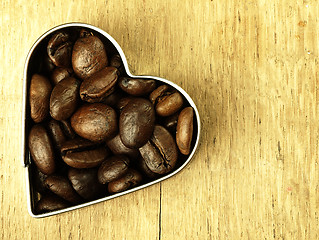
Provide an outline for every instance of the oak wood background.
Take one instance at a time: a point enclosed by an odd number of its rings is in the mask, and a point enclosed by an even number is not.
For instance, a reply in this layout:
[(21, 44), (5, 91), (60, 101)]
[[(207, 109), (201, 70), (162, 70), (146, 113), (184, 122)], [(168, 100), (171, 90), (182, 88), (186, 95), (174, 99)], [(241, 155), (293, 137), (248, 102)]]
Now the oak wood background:
[[(318, 16), (319, 6), (318, 1), (304, 0), (246, 0), (182, 0), (129, 0), (86, 1), (42, 0), (2, 0), (0, 4), (1, 19), (0, 44), (0, 143), (0, 239), (319, 239), (319, 216), (318, 118), (319, 82), (318, 72), (319, 20)], [(158, 76), (169, 79), (184, 88), (197, 104), (201, 117), (203, 130), (198, 152), (185, 170), (162, 183), (119, 198), (67, 213), (42, 219), (32, 219), (27, 212), (24, 169), (20, 165), (21, 143), (22, 76), (25, 58), (31, 46), (40, 35), (56, 25), (73, 21), (92, 24), (103, 29), (116, 39), (124, 51), (133, 74)]]

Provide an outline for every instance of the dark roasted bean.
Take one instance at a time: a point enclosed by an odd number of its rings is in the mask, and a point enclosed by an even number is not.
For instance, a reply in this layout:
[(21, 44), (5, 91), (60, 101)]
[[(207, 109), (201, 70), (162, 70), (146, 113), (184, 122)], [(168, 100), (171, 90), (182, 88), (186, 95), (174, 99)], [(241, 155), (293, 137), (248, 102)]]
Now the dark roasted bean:
[(77, 40), (74, 45), (72, 55), (72, 63), (73, 69), (76, 75), (80, 77), (81, 79), (85, 79), (104, 68), (108, 65), (108, 60), (105, 48), (103, 43), (98, 37), (87, 34), (85, 34)]
[(137, 148), (143, 146), (148, 140), (153, 132), (155, 120), (155, 112), (152, 104), (148, 100), (141, 98), (135, 98), (130, 101), (123, 109), (120, 115), (119, 124), (119, 130), (121, 139), (124, 145), (130, 148)]
[(42, 213), (54, 211), (59, 210), (66, 208), (70, 206), (70, 203), (69, 203), (63, 199), (55, 195), (51, 194), (47, 195), (42, 196), (36, 206), (36, 212), (38, 213)]
[(34, 122), (38, 123), (43, 121), (49, 114), (49, 109), (50, 97), (52, 89), (52, 87), (48, 79), (44, 76), (38, 74), (34, 74), (31, 79), (31, 81), (29, 91), (29, 101), (31, 114), (31, 118), (32, 118)]
[(97, 168), (81, 169), (70, 168), (68, 172), (68, 177), (71, 182), (73, 187), (78, 194), (82, 197), (87, 200), (92, 200), (97, 197), (102, 195), (103, 192), (106, 192), (105, 186), (99, 183), (97, 176)]
[(65, 32), (59, 32), (55, 34), (54, 34), (49, 41), (47, 48), (47, 51), (48, 55), (54, 64), (59, 67), (70, 67), (71, 65), (71, 59), (72, 49), (73, 43), (72, 43), (70, 34)]
[(194, 114), (193, 109), (192, 107), (187, 107), (183, 109), (179, 115), (177, 124), (176, 137), (176, 142), (179, 149), (182, 154), (187, 155), (190, 153), (191, 143), (193, 135), (193, 118)]
[(55, 68), (51, 74), (51, 80), (54, 85), (58, 84), (59, 82), (68, 77), (70, 77), (73, 72), (73, 70), (72, 68), (68, 68), (58, 67), (56, 68)]
[(115, 90), (115, 84), (117, 83), (118, 75), (118, 70), (114, 67), (106, 67), (101, 70), (100, 71), (95, 73), (91, 76), (83, 81), (80, 87), (80, 95), (82, 100), (92, 103), (95, 102), (100, 102), (102, 101)]
[(100, 103), (96, 103), (92, 104), (88, 104), (81, 107), (75, 112), (71, 118), (71, 125), (75, 132), (80, 136), (84, 138), (95, 142), (99, 142), (104, 141), (110, 138), (114, 137), (118, 129), (117, 116), (115, 110), (108, 106), (104, 104)]
[(138, 149), (134, 149), (126, 147), (123, 143), (121, 139), (119, 134), (113, 138), (108, 141), (107, 140), (107, 145), (112, 152), (113, 154), (118, 155), (123, 154), (128, 156), (133, 160), (134, 160), (139, 156), (139, 152)]
[(29, 135), (29, 142), (28, 142), (31, 155), (34, 162), (38, 168), (41, 172), (48, 175), (53, 173), (55, 170), (55, 165), (54, 152), (53, 145), (46, 130), (41, 124), (37, 124), (32, 127), (30, 132)]
[(72, 77), (67, 78), (61, 81), (53, 88), (50, 99), (50, 113), (53, 118), (57, 120), (64, 120), (69, 118), (77, 108), (79, 100), (79, 95), (78, 93), (80, 85), (80, 81)]
[(182, 107), (183, 103), (183, 99), (181, 94), (175, 90), (166, 85), (162, 85), (156, 89), (151, 93), (149, 97), (151, 101), (155, 106), (156, 113), (160, 116), (166, 117), (171, 115), (177, 112)]
[(105, 147), (97, 145), (90, 141), (83, 139), (78, 138), (67, 141), (63, 144), (61, 148), (61, 152), (62, 158), (66, 164), (72, 167), (77, 168), (90, 168), (98, 166), (109, 156), (109, 151)]
[(46, 178), (45, 183), (45, 184), (49, 190), (50, 190), (57, 195), (71, 203), (76, 204), (77, 204), (83, 201), (80, 196), (76, 193), (72, 186), (70, 182), (66, 177), (57, 175), (51, 175)]
[(55, 147), (59, 150), (60, 150), (61, 146), (67, 139), (64, 132), (62, 127), (60, 124), (60, 122), (54, 119), (51, 119), (48, 124), (48, 128), (53, 141)]
[(126, 173), (128, 169), (128, 166), (130, 162), (129, 158), (124, 155), (115, 155), (108, 158), (103, 162), (98, 171), (98, 179), (100, 183), (104, 184), (108, 182), (110, 182), (120, 177)]
[(174, 114), (167, 117), (163, 120), (163, 126), (168, 130), (174, 135), (176, 134), (176, 130), (177, 124), (179, 114), (178, 112)]
[(137, 171), (133, 169), (129, 169), (123, 176), (115, 180), (111, 181), (108, 185), (108, 191), (111, 193), (115, 193), (124, 191), (137, 185), (142, 181), (142, 175)]
[(140, 79), (125, 77), (123, 77), (119, 79), (119, 87), (125, 92), (131, 95), (136, 96), (141, 96), (146, 95), (153, 91), (155, 89), (156, 85), (155, 80), (147, 79)]
[(175, 141), (169, 132), (163, 126), (155, 125), (154, 131), (150, 140), (143, 146), (139, 150), (149, 169), (155, 173), (164, 174), (172, 170), (175, 166), (177, 160), (178, 152)]

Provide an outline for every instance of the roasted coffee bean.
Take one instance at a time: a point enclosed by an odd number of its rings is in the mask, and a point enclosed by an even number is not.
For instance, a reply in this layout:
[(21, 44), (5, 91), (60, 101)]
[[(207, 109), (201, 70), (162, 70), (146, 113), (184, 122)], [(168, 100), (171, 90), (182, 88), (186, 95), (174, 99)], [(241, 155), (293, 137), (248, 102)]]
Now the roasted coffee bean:
[(145, 161), (143, 158), (143, 157), (140, 156), (137, 160), (136, 167), (137, 165), (137, 167), (140, 171), (142, 173), (147, 177), (151, 179), (154, 179), (159, 177), (161, 175), (154, 173), (154, 172), (150, 170)]
[(108, 60), (105, 48), (103, 43), (98, 37), (86, 34), (84, 36), (79, 38), (75, 43), (73, 47), (72, 58), (72, 63), (73, 69), (76, 75), (80, 77), (81, 79), (85, 79), (104, 68), (108, 65)]
[(107, 140), (107, 145), (112, 152), (112, 153), (116, 155), (120, 155), (123, 154), (128, 156), (132, 159), (134, 160), (139, 156), (139, 152), (138, 149), (132, 149), (127, 147), (123, 144), (119, 134), (113, 138), (108, 141)]
[(38, 123), (43, 121), (49, 114), (49, 105), (51, 90), (52, 92), (52, 87), (48, 79), (44, 76), (38, 74), (34, 74), (31, 79), (29, 91), (29, 101), (31, 114), (31, 118), (32, 118), (34, 122)]
[(68, 177), (71, 182), (73, 187), (78, 194), (82, 197), (87, 200), (92, 200), (102, 195), (103, 192), (106, 192), (105, 186), (99, 183), (97, 176), (97, 168), (81, 169), (70, 168), (68, 172)]
[(60, 81), (66, 78), (71, 76), (73, 72), (72, 68), (68, 68), (59, 67), (55, 68), (51, 74), (51, 80), (54, 85), (58, 84)]
[(55, 166), (54, 151), (52, 143), (46, 130), (41, 124), (37, 124), (32, 127), (29, 134), (29, 139), (28, 143), (31, 155), (34, 162), (38, 168), (41, 172), (48, 175), (52, 174), (55, 170)]
[(176, 133), (177, 122), (178, 120), (179, 112), (176, 113), (167, 117), (163, 120), (163, 126), (173, 134), (175, 135)]
[(121, 58), (119, 54), (116, 54), (112, 56), (110, 62), (110, 66), (114, 67), (118, 69), (123, 65)]
[(81, 107), (75, 112), (71, 118), (71, 125), (75, 132), (80, 136), (84, 138), (95, 142), (99, 142), (104, 141), (110, 138), (114, 137), (118, 129), (117, 116), (115, 110), (108, 106), (104, 104), (100, 103), (96, 103), (92, 104), (88, 104)]
[(36, 191), (42, 194), (43, 194), (49, 191), (48, 190), (45, 185), (45, 180), (47, 177), (47, 175), (42, 173), (38, 168), (34, 167), (33, 169), (32, 167), (32, 183), (34, 183)]
[(175, 90), (170, 89), (170, 88), (165, 85), (162, 86), (158, 88), (159, 89), (154, 90), (150, 96), (151, 101), (155, 104), (155, 108), (156, 112), (159, 116), (166, 117), (172, 115), (178, 111), (179, 110), (180, 110), (183, 104), (183, 99), (181, 94)]
[(135, 98), (130, 101), (123, 109), (120, 115), (119, 124), (119, 130), (121, 139), (124, 145), (130, 148), (137, 148), (143, 146), (148, 140), (152, 134), (154, 128), (155, 118), (155, 112), (152, 104), (148, 100), (141, 98)]
[(46, 178), (45, 183), (47, 187), (47, 188), (57, 195), (71, 203), (76, 204), (77, 204), (83, 201), (81, 197), (76, 193), (72, 186), (70, 182), (66, 177), (57, 175), (51, 175)]
[(127, 96), (129, 97), (124, 97), (119, 100), (116, 105), (116, 108), (121, 112), (128, 103), (133, 99), (135, 98), (133, 97)]
[(37, 202), (36, 211), (38, 213), (42, 213), (54, 211), (59, 210), (66, 208), (70, 206), (70, 203), (59, 197), (52, 194), (48, 194), (50, 195), (46, 195), (42, 196), (38, 203)]
[(72, 77), (67, 77), (69, 78), (64, 79), (57, 84), (53, 89), (50, 99), (50, 113), (52, 117), (53, 118), (57, 120), (64, 120), (69, 118), (73, 113), (77, 107), (79, 100), (79, 93), (78, 93), (80, 85), (80, 81)]
[(54, 70), (55, 66), (49, 56), (48, 56), (46, 52), (45, 52), (43, 56), (43, 58), (40, 64), (41, 72), (43, 72), (45, 74), (51, 73)]
[(155, 80), (147, 79), (140, 79), (125, 77), (121, 77), (119, 80), (119, 87), (125, 92), (131, 95), (135, 96), (139, 96), (146, 95), (153, 91), (155, 89), (156, 85)]
[(179, 110), (180, 110), (183, 104), (183, 99), (181, 94), (175, 90), (166, 85), (162, 85), (156, 89), (150, 94), (149, 98), (151, 101), (155, 106), (156, 113), (160, 116), (165, 117), (169, 116), (175, 113)]
[(163, 96), (168, 92), (169, 88), (169, 86), (167, 85), (162, 85), (160, 86), (153, 91), (151, 93), (149, 96), (150, 101), (155, 105), (156, 104), (158, 99)]
[(139, 150), (149, 169), (154, 172), (160, 174), (164, 174), (169, 172), (175, 167), (178, 155), (178, 151), (174, 140), (170, 133), (162, 126), (156, 125), (154, 131), (150, 140), (143, 146)]
[(107, 105), (112, 107), (113, 108), (117, 108), (118, 103), (123, 99), (124, 95), (123, 91), (119, 90), (121, 89), (116, 89), (116, 90), (105, 98), (102, 103), (106, 104)]
[(158, 100), (158, 102), (156, 105), (155, 110), (156, 108), (156, 113), (160, 116), (169, 116), (177, 112), (182, 107), (183, 103), (183, 99), (180, 93), (176, 92), (174, 92), (174, 93), (166, 95)]
[(187, 155), (190, 153), (191, 144), (193, 133), (193, 120), (194, 112), (192, 107), (187, 107), (183, 109), (179, 115), (177, 125), (176, 138), (176, 142), (179, 149), (182, 154)]
[(105, 147), (97, 145), (90, 141), (83, 139), (77, 138), (65, 142), (61, 148), (61, 153), (63, 161), (70, 166), (76, 168), (90, 168), (98, 166), (108, 157), (110, 153)]
[(60, 126), (60, 122), (54, 119), (51, 119), (48, 124), (48, 128), (53, 141), (55, 147), (59, 150), (60, 150), (61, 146), (67, 139), (63, 131), (63, 129), (61, 125)]
[(67, 67), (71, 66), (71, 61), (72, 47), (73, 43), (72, 43), (70, 34), (65, 32), (59, 32), (55, 34), (50, 38), (50, 39), (47, 46), (47, 51), (48, 55), (52, 61), (56, 66), (63, 67)]
[(121, 177), (118, 179), (111, 181), (108, 185), (108, 191), (111, 193), (115, 193), (124, 191), (137, 185), (142, 181), (142, 175), (137, 171), (133, 169), (129, 169), (126, 174), (125, 174)]
[(124, 66), (120, 56), (119, 54), (116, 54), (112, 56), (110, 62), (110, 66), (115, 67), (119, 70), (121, 76), (122, 75), (126, 72), (125, 71)]
[(124, 155), (115, 155), (106, 159), (101, 165), (98, 171), (98, 179), (100, 183), (104, 184), (108, 182), (110, 182), (122, 176), (127, 172), (130, 161), (129, 158)]
[(80, 95), (82, 100), (92, 103), (95, 102), (100, 102), (102, 101), (115, 90), (115, 84), (117, 83), (118, 75), (118, 70), (114, 67), (106, 67), (101, 70), (100, 71), (95, 73), (88, 78), (83, 81), (80, 87)]
[(60, 122), (65, 134), (68, 139), (73, 139), (77, 136), (76, 135), (73, 130), (72, 128), (69, 120), (61, 120)]

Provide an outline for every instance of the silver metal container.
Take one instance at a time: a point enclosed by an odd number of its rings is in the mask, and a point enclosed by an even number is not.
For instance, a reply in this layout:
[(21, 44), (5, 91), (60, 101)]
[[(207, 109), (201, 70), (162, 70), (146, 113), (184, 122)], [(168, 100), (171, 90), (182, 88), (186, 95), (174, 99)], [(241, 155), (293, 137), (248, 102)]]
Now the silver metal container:
[[(194, 155), (199, 143), (201, 125), (198, 110), (195, 104), (191, 98), (182, 88), (168, 80), (159, 77), (151, 76), (135, 76), (130, 73), (127, 61), (121, 48), (117, 42), (107, 33), (97, 27), (88, 24), (80, 23), (69, 23), (57, 26), (48, 31), (38, 38), (31, 48), (27, 56), (24, 69), (23, 84), (23, 103), (22, 120), (23, 124), (22, 131), (22, 157), (21, 155), (22, 164), (25, 169), (27, 200), (27, 204), (28, 210), (31, 216), (36, 218), (45, 217), (84, 207), (115, 198), (147, 187), (160, 182), (171, 177), (181, 171), (190, 161)], [(193, 107), (195, 115), (194, 120), (195, 123), (194, 128), (193, 147), (191, 153), (179, 167), (173, 171), (156, 180), (147, 183), (128, 190), (92, 201), (55, 211), (41, 214), (37, 214), (35, 210), (35, 205), (38, 198), (38, 194), (35, 190), (31, 180), (32, 176), (31, 168), (32, 164), (30, 154), (28, 147), (28, 135), (32, 122), (30, 115), (30, 111), (28, 103), (28, 93), (31, 77), (37, 70), (42, 60), (40, 56), (46, 51), (46, 46), (51, 36), (58, 31), (63, 30), (77, 30), (85, 28), (93, 32), (103, 41), (108, 52), (117, 53), (120, 55), (123, 62), (126, 73), (129, 77), (136, 78), (154, 79), (160, 82), (170, 85), (179, 91), (185, 98), (191, 107)]]

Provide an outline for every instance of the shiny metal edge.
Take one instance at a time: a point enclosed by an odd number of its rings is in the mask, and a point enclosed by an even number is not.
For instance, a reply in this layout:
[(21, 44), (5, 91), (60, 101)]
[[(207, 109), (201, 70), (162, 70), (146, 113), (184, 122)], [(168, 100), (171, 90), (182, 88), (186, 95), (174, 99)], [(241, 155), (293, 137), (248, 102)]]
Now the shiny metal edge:
[[(181, 87), (174, 83), (166, 79), (159, 77), (154, 76), (136, 75), (131, 74), (128, 65), (127, 60), (122, 49), (115, 39), (107, 33), (99, 28), (89, 24), (83, 23), (68, 23), (57, 26), (49, 30), (39, 37), (36, 41), (32, 46), (27, 56), (24, 68), (23, 83), (23, 99), (22, 120), (23, 124), (22, 131), (22, 164), (25, 169), (27, 196), (27, 203), (28, 211), (31, 216), (35, 218), (41, 218), (50, 216), (66, 212), (88, 206), (108, 200), (113, 199), (120, 196), (131, 193), (150, 186), (163, 181), (173, 176), (179, 172), (186, 167), (193, 157), (198, 147), (199, 142), (201, 133), (201, 123), (199, 113), (197, 107), (192, 99)], [(89, 28), (101, 34), (107, 38), (115, 47), (120, 55), (126, 72), (128, 76), (136, 78), (151, 78), (165, 83), (177, 89), (186, 99), (193, 108), (194, 110), (197, 123), (197, 135), (193, 149), (189, 156), (183, 164), (177, 169), (161, 178), (157, 179), (153, 181), (122, 192), (92, 201), (67, 208), (60, 210), (50, 212), (41, 214), (34, 214), (32, 210), (31, 188), (30, 183), (29, 167), (29, 163), (25, 161), (25, 159), (30, 159), (30, 155), (26, 158), (25, 153), (26, 155), (25, 126), (26, 120), (27, 88), (27, 73), (29, 61), (32, 54), (34, 50), (43, 39), (53, 32), (68, 27), (82, 27)]]

